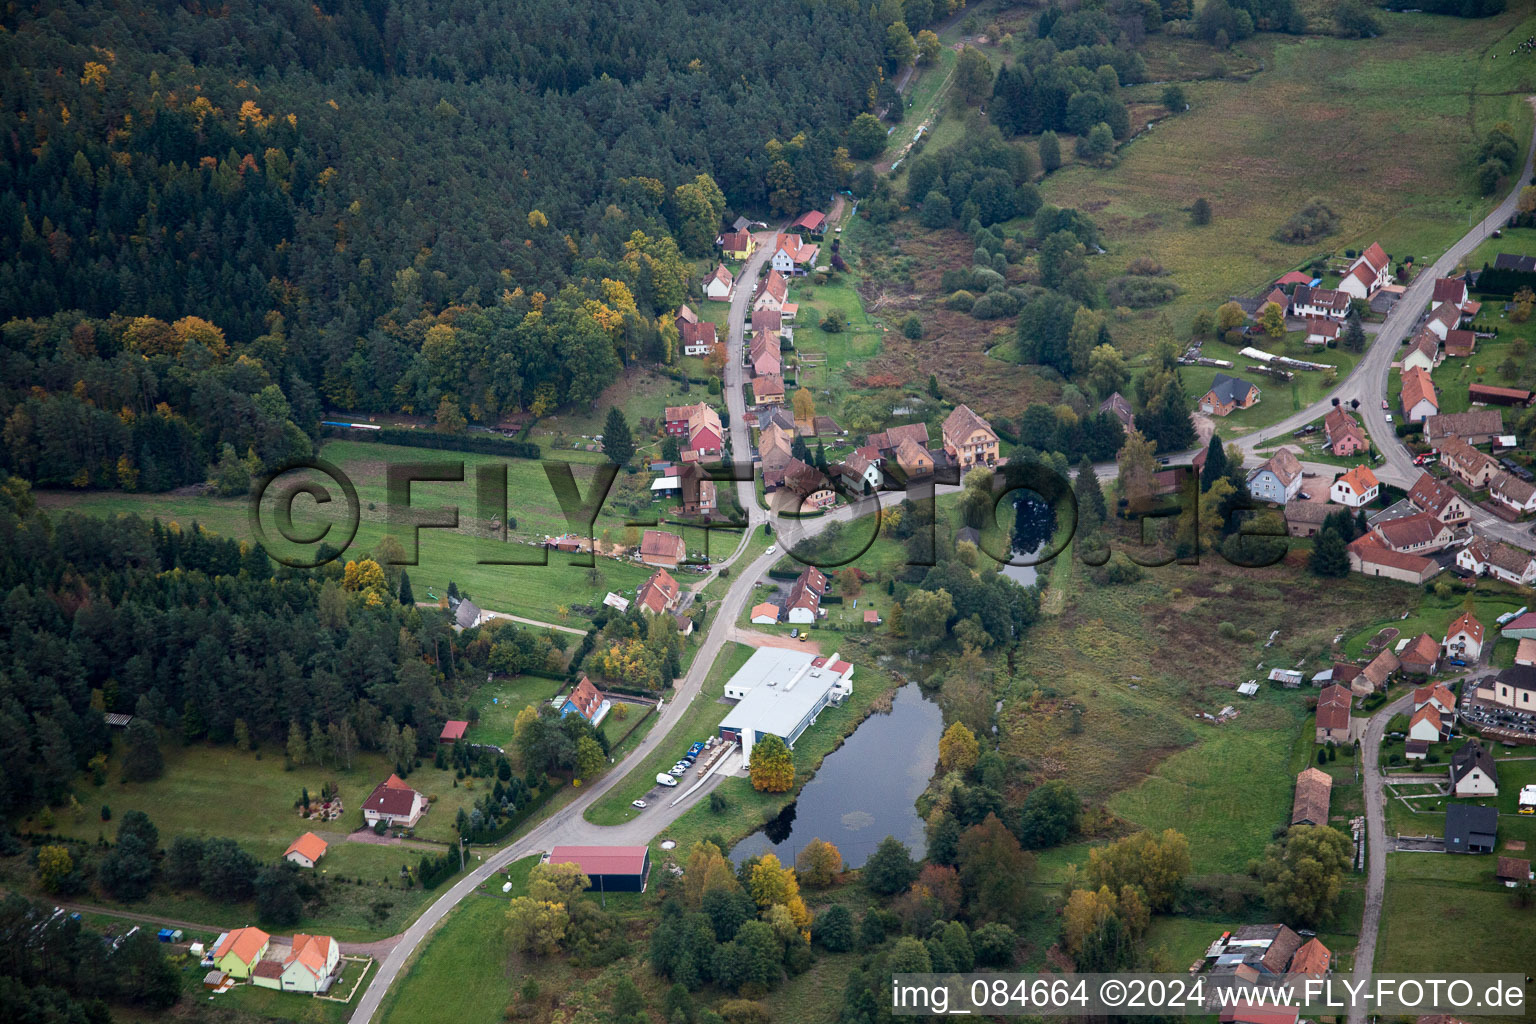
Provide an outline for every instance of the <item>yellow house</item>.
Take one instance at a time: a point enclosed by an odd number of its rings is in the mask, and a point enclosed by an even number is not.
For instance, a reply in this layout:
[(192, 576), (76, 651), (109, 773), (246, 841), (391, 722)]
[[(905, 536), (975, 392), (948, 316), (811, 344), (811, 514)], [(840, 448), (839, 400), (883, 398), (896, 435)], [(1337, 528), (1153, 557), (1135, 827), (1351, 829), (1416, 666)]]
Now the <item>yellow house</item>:
[(266, 960), (259, 965), (252, 980), (255, 985), (285, 991), (316, 993), (327, 991), (339, 961), (339, 946), (333, 938), (326, 936), (295, 934), (288, 953), (282, 961)]
[(720, 242), (723, 255), (729, 258), (737, 260), (746, 260), (752, 255), (756, 248), (757, 244), (750, 231), (743, 230), (723, 233)]
[(268, 948), (271, 936), (257, 927), (245, 927), (228, 932), (220, 937), (213, 951), (214, 966), (235, 978), (249, 979)]
[(949, 455), (964, 470), (978, 465), (993, 466), (998, 463), (998, 437), (986, 420), (976, 414), (967, 406), (963, 404), (958, 406), (946, 419), (942, 425), (941, 432), (945, 449)]

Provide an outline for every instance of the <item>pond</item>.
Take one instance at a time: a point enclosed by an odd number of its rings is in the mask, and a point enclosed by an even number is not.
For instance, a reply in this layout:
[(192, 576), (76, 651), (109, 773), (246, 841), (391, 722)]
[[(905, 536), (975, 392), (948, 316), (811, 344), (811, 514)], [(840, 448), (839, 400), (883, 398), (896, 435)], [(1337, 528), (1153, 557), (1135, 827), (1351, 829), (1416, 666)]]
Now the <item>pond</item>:
[[(1029, 558), (1049, 549), (1057, 526), (1054, 511), (1048, 503), (1033, 497), (1021, 497), (1015, 501), (1015, 519), (1011, 535), (1011, 559), (1016, 561)], [(1002, 567), (1002, 574), (1023, 586), (1030, 586), (1036, 583), (1039, 566), (1007, 564)]]
[(792, 864), (799, 851), (815, 837), (836, 844), (847, 868), (860, 867), (888, 834), (904, 842), (916, 859), (925, 853), (924, 824), (914, 805), (933, 775), (943, 723), (940, 707), (926, 698), (914, 682), (896, 691), (891, 712), (871, 714), (838, 749), (829, 755), (795, 802), (761, 830), (736, 844), (730, 856), (737, 863), (756, 855), (773, 851), (783, 863)]

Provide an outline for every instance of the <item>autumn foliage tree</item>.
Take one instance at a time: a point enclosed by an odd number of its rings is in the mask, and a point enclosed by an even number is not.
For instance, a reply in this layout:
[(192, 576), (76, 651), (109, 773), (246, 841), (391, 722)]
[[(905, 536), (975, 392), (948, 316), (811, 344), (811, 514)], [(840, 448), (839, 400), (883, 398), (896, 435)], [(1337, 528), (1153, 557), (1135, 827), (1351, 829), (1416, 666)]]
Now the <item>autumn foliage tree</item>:
[(843, 862), (841, 854), (835, 845), (819, 838), (814, 838), (796, 857), (796, 871), (805, 884), (813, 888), (823, 888), (829, 885), (842, 870)]
[(954, 722), (944, 733), (939, 742), (939, 763), (942, 771), (968, 773), (976, 766), (979, 756), (979, 744), (974, 734), (964, 723)]
[(1138, 886), (1145, 894), (1148, 907), (1153, 911), (1166, 911), (1174, 905), (1191, 866), (1188, 842), (1182, 834), (1172, 828), (1158, 834), (1144, 831), (1090, 851), (1087, 875), (1095, 887), (1107, 886), (1114, 892), (1128, 885)]
[(750, 776), (753, 788), (761, 792), (782, 793), (792, 788), (794, 781), (794, 769), (793, 754), (780, 737), (769, 734), (752, 746)]

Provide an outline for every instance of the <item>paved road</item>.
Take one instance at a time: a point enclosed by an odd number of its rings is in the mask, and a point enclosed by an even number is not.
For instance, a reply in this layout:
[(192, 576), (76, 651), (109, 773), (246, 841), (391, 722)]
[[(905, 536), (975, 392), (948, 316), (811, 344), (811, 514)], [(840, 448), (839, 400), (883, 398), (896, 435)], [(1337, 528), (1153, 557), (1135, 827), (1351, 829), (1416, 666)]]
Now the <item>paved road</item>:
[[(742, 267), (736, 279), (736, 287), (731, 299), (723, 382), (727, 409), (730, 417), (730, 433), (733, 458), (742, 463), (751, 459), (750, 424), (747, 417), (744, 391), (745, 377), (744, 357), (746, 326), (759, 272), (771, 257), (771, 248), (776, 231), (757, 233), (758, 248)], [(737, 481), (738, 505), (747, 512), (751, 526), (760, 524), (764, 517), (756, 502), (755, 481)]]
[[(1387, 847), (1384, 813), (1385, 802), (1382, 774), (1379, 767), (1379, 754), (1387, 724), (1393, 716), (1411, 709), (1413, 696), (1411, 691), (1380, 710), (1369, 720), (1360, 751), (1364, 773), (1363, 785), (1367, 834), (1367, 875), (1363, 918), (1355, 955), (1355, 981), (1361, 984), (1371, 977), (1384, 897)], [(1348, 1024), (1365, 1024), (1367, 1014), (1364, 1010), (1351, 1009)]]

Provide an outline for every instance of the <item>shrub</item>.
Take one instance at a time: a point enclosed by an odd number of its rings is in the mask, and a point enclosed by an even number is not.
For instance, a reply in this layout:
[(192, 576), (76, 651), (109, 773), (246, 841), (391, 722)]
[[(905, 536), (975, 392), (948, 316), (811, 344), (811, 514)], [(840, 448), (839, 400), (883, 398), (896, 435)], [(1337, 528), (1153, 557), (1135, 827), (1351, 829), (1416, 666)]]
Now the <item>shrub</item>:
[(922, 321), (917, 315), (914, 314), (907, 317), (903, 323), (902, 327), (902, 331), (905, 337), (912, 340), (921, 340), (924, 335), (924, 329)]
[(974, 292), (986, 292), (1006, 286), (1006, 279), (1002, 274), (989, 267), (974, 267), (971, 274), (970, 287)]
[(1147, 277), (1126, 275), (1115, 279), (1109, 283), (1106, 290), (1110, 303), (1115, 306), (1124, 306), (1133, 309), (1145, 308), (1167, 302), (1179, 294), (1180, 288), (1172, 281)]
[(967, 312), (971, 310), (976, 300), (974, 294), (964, 289), (953, 292), (945, 301), (946, 308), (963, 312)]
[(1278, 241), (1293, 244), (1302, 244), (1334, 233), (1339, 227), (1339, 217), (1322, 199), (1313, 199), (1278, 228), (1273, 237)]
[(980, 321), (1015, 315), (1019, 310), (1018, 300), (1006, 291), (992, 291), (982, 296), (974, 302), (970, 310), (972, 316)]
[(1126, 273), (1130, 275), (1143, 276), (1161, 276), (1164, 272), (1162, 265), (1152, 258), (1147, 256), (1141, 256), (1134, 259), (1127, 265)]
[(1218, 624), (1217, 630), (1219, 635), (1224, 638), (1230, 639), (1236, 636), (1236, 627), (1231, 621), (1223, 621)]

